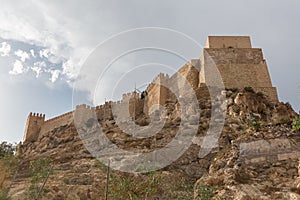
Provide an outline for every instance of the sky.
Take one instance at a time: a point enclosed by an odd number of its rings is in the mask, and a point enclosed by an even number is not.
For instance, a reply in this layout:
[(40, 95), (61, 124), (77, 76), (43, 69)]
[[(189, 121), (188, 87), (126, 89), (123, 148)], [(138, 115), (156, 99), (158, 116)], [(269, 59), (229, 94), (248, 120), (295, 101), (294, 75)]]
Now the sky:
[[(299, 61), (297, 54), (300, 43), (300, 26), (298, 22), (300, 18), (300, 2), (296, 0), (279, 1), (269, 0), (229, 0), (225, 1), (219, 0), (204, 1), (194, 0), (187, 1), (157, 0), (146, 1), (132, 0), (120, 1), (112, 0), (108, 1), (98, 0), (81, 1), (77, 0), (51, 1), (39, 0), (15, 1), (0, 0), (0, 89), (1, 93), (0, 116), (0, 141), (18, 142), (22, 140), (27, 116), (31, 112), (44, 113), (48, 119), (72, 110), (74, 106), (73, 91), (75, 85), (79, 85), (82, 92), (90, 93), (88, 84), (78, 81), (78, 76), (93, 51), (114, 35), (129, 30), (146, 27), (158, 27), (175, 30), (189, 36), (204, 47), (207, 35), (251, 35), (252, 46), (263, 49), (264, 56), (267, 61), (273, 85), (277, 87), (280, 100), (291, 103), (297, 113), (300, 108), (299, 98), (300, 94)], [(109, 96), (114, 84), (113, 77), (120, 76), (126, 72), (130, 74), (116, 84), (120, 85), (120, 92), (132, 90), (134, 83), (138, 81), (138, 87), (142, 88), (153, 79), (158, 72), (172, 73), (182, 66), (186, 60), (150, 49), (149, 50), (136, 52), (114, 62), (111, 72), (98, 82), (97, 90), (104, 91), (99, 97), (103, 101), (105, 95)], [(112, 41), (104, 54), (117, 51), (122, 45), (121, 40)], [(200, 57), (201, 47), (188, 49), (190, 59)], [(133, 64), (141, 67), (134, 73), (129, 73), (127, 66)], [(104, 66), (97, 65), (99, 69), (104, 70)], [(94, 101), (92, 97), (88, 94), (90, 101)]]

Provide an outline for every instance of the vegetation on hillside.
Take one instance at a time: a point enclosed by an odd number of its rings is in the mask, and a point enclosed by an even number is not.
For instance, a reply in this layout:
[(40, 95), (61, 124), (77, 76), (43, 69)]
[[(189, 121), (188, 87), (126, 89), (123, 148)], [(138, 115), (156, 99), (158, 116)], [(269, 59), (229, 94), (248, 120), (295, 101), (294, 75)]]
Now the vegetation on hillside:
[(4, 158), (2, 157), (14, 155), (15, 149), (15, 145), (14, 145), (10, 143), (5, 142), (1, 142), (0, 145), (0, 159)]
[(51, 160), (47, 158), (43, 158), (45, 159), (38, 159), (30, 162), (31, 180), (31, 185), (28, 187), (25, 195), (27, 200), (33, 199), (37, 199), (41, 196), (47, 191), (45, 190), (47, 189), (43, 188), (43, 184), (46, 180), (51, 170), (50, 164), (51, 162)]
[(10, 181), (18, 165), (18, 161), (16, 157), (14, 155), (15, 149), (15, 145), (5, 142), (1, 142), (0, 145), (0, 200), (6, 200), (10, 199), (8, 196), (8, 192)]
[[(163, 173), (162, 171), (144, 172), (146, 173), (133, 174), (115, 171), (116, 170), (111, 170), (110, 174), (108, 195), (109, 199), (114, 199), (118, 200), (125, 199), (135, 200), (144, 199), (155, 199), (161, 197), (168, 199), (182, 200), (187, 199), (193, 199), (193, 190), (194, 182), (187, 180), (187, 178), (182, 176), (178, 174), (174, 175)], [(97, 165), (102, 171), (106, 172), (107, 168), (101, 163), (97, 161)]]
[(298, 116), (294, 121), (292, 125), (293, 130), (297, 130), (296, 131), (300, 130), (300, 116)]

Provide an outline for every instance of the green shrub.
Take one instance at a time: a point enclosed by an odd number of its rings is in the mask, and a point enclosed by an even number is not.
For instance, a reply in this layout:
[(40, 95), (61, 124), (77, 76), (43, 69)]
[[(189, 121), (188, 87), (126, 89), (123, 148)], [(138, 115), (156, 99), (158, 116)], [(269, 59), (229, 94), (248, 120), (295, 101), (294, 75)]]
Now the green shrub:
[[(26, 196), (26, 199), (37, 199), (43, 182), (46, 178), (49, 172), (50, 168), (50, 159), (46, 158), (45, 159), (41, 159), (35, 160), (30, 162), (31, 178), (31, 184), (27, 189), (25, 196)], [(46, 190), (43, 190), (42, 193), (45, 193)]]
[(11, 200), (11, 197), (8, 196), (8, 191), (6, 189), (2, 189), (1, 191), (0, 189), (0, 200)]
[(0, 200), (3, 199), (7, 199), (3, 197), (5, 197), (9, 182), (12, 180), (13, 175), (16, 171), (19, 163), (17, 158), (13, 155), (8, 154), (1, 158), (0, 159)]
[(8, 155), (14, 155), (15, 150), (15, 146), (12, 144), (5, 142), (1, 142), (0, 145), (0, 159)]
[(17, 158), (11, 153), (10, 152), (10, 148), (7, 149), (9, 150), (4, 152), (6, 152), (4, 156), (0, 158), (0, 200), (7, 200), (11, 199), (8, 195), (8, 189), (9, 185), (12, 180), (13, 175), (16, 171), (19, 163)]
[(292, 129), (297, 131), (300, 130), (300, 116), (298, 116), (294, 121), (292, 125)]
[(214, 191), (216, 190), (216, 187), (210, 187), (205, 185), (201, 185), (197, 188), (199, 196), (198, 195), (197, 200), (210, 200), (212, 199), (214, 195)]
[(149, 173), (136, 177), (129, 174), (123, 174), (111, 173), (109, 181), (110, 183), (109, 192), (109, 196), (113, 198), (114, 199), (147, 199), (147, 197), (151, 196), (157, 193), (161, 185), (160, 181), (158, 177), (157, 172), (149, 172)]
[(256, 131), (258, 131), (262, 126), (262, 125), (258, 119), (254, 118), (253, 118), (249, 120), (249, 124), (250, 128), (251, 128)]
[(177, 182), (173, 184), (171, 188), (165, 192), (169, 198), (170, 199), (182, 200), (191, 199), (193, 198), (194, 188), (194, 183), (189, 182), (185, 177), (181, 177)]

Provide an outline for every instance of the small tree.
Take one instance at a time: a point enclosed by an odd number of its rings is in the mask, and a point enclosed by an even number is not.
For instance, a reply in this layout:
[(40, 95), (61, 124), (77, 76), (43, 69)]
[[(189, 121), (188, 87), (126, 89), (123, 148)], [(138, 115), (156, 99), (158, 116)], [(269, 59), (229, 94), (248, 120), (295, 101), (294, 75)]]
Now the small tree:
[(45, 180), (49, 172), (50, 168), (50, 164), (51, 160), (47, 158), (43, 158), (45, 159), (41, 159), (35, 160), (30, 162), (31, 178), (31, 184), (27, 190), (26, 195), (27, 199), (34, 199), (38, 198), (39, 192), (43, 192), (44, 191), (40, 191), (43, 181)]
[(7, 200), (11, 199), (8, 195), (8, 187), (13, 175), (15, 172), (18, 166), (18, 161), (16, 157), (14, 155), (15, 150), (15, 146), (12, 144), (5, 142), (1, 142), (0, 145), (0, 200)]
[(15, 149), (15, 145), (12, 144), (4, 141), (5, 142), (1, 142), (0, 145), (0, 159), (8, 155), (14, 155)]

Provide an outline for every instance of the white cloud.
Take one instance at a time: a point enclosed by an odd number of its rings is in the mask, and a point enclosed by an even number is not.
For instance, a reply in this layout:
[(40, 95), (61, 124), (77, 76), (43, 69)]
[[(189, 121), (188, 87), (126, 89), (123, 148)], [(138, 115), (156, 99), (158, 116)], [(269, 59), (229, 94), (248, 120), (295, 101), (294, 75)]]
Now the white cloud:
[(34, 65), (35, 66), (39, 67), (40, 68), (46, 68), (47, 65), (46, 64), (44, 61), (37, 61), (39, 62), (35, 62)]
[(26, 52), (19, 49), (20, 50), (15, 51), (14, 54), (19, 57), (22, 62), (25, 62), (27, 60), (25, 59), (30, 59), (30, 55)]
[(6, 42), (2, 42), (1, 44), (0, 51), (0, 55), (3, 56), (8, 56), (11, 50), (11, 46)]
[[(66, 64), (64, 69), (65, 73), (63, 78), (68, 81), (76, 76), (81, 63), (98, 42), (104, 41), (102, 26), (96, 27), (93, 25), (98, 23), (98, 17), (84, 18), (78, 14), (78, 11), (71, 8), (73, 4), (58, 2), (45, 3), (33, 0), (26, 3), (19, 0), (17, 4), (9, 1), (4, 3), (6, 5), (1, 6), (0, 11), (0, 37), (19, 41), (41, 47), (45, 47), (41, 50), (37, 50), (28, 52), (32, 57), (36, 56), (47, 60), (52, 63), (56, 64), (64, 62), (68, 63), (72, 62), (72, 65)], [(98, 15), (99, 11), (94, 5), (86, 4), (86, 6), (94, 16)], [(77, 8), (81, 10), (83, 8), (79, 7)], [(69, 67), (71, 69), (65, 69)]]
[(40, 62), (35, 62), (33, 67), (31, 67), (31, 70), (35, 72), (36, 73), (36, 77), (37, 79), (46, 67), (47, 66), (45, 62), (43, 61), (38, 61)]
[(9, 74), (14, 75), (16, 75), (24, 73), (26, 70), (21, 61), (20, 60), (16, 60), (13, 66), (13, 68), (10, 72), (9, 70)]
[(30, 50), (31, 56), (35, 58), (36, 56), (35, 55), (35, 51), (32, 49)]
[(39, 51), (40, 58), (44, 58), (42, 57), (48, 58), (49, 56), (50, 50), (48, 49), (43, 49)]
[(59, 77), (59, 76), (61, 72), (60, 70), (51, 70), (50, 74), (51, 72), (51, 76), (50, 80), (52, 83), (56, 82)]
[(73, 61), (74, 60), (69, 59), (71, 60), (69, 60), (65, 62), (63, 62), (62, 67), (63, 70), (62, 73), (71, 79), (77, 78), (76, 77), (78, 73), (78, 69)]
[(41, 73), (42, 69), (39, 67), (33, 66), (35, 67), (31, 67), (32, 71), (34, 71), (36, 74), (36, 78), (38, 78)]

